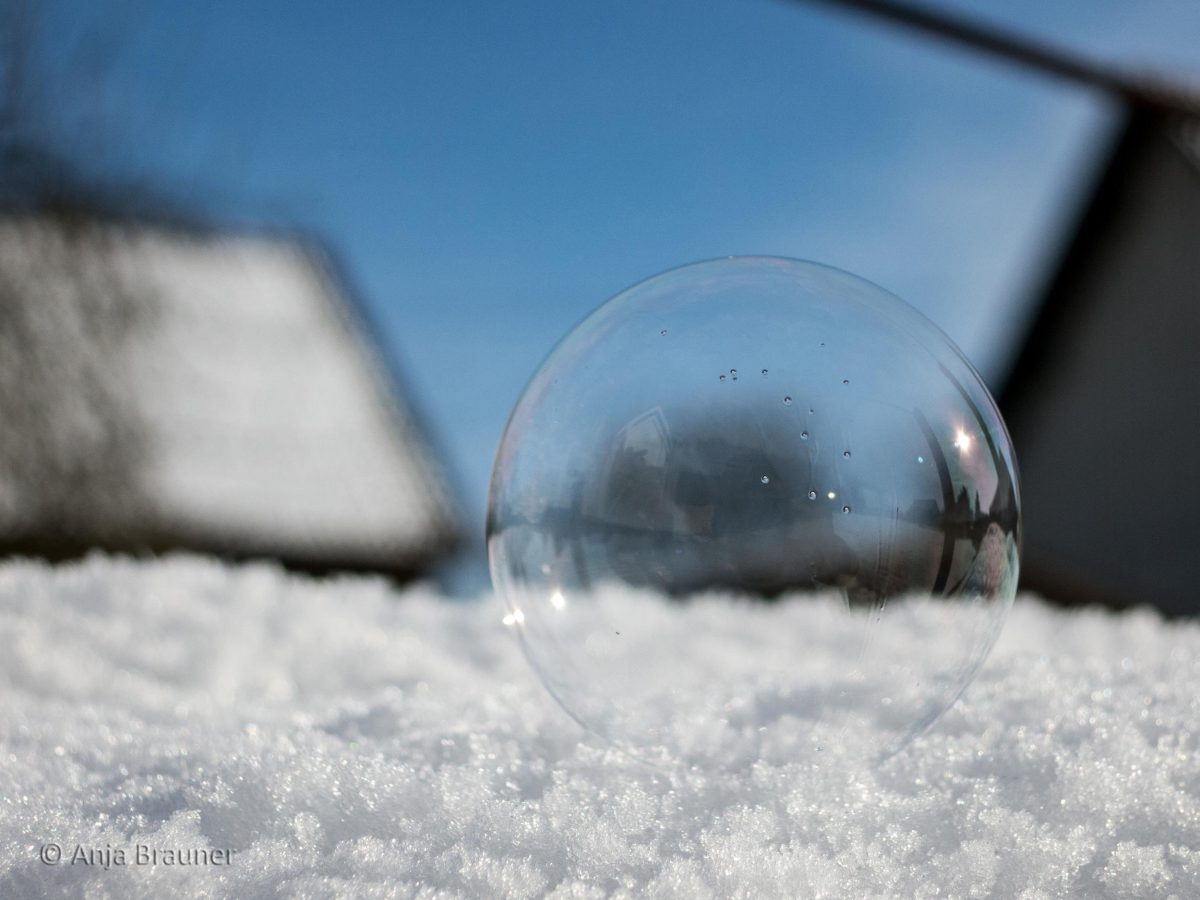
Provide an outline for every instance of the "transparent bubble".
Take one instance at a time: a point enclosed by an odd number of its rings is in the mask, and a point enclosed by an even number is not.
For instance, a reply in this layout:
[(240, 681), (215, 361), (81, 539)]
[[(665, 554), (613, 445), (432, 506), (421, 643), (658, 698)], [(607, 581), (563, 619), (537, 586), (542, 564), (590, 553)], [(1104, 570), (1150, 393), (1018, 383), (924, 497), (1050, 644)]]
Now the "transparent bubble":
[[(812, 263), (774, 258), (730, 258), (683, 267), (642, 282), (603, 305), (562, 341), (534, 376), (511, 416), (497, 456), (489, 501), (488, 546), (492, 577), (528, 659), (554, 698), (582, 725), (642, 759), (658, 763), (745, 766), (756, 760), (877, 759), (902, 747), (953, 703), (990, 651), (1016, 591), (1020, 540), (1018, 487), (1013, 452), (1001, 418), (977, 374), (944, 334), (900, 299), (848, 273)], [(769, 371), (770, 378), (733, 380), (737, 369)]]

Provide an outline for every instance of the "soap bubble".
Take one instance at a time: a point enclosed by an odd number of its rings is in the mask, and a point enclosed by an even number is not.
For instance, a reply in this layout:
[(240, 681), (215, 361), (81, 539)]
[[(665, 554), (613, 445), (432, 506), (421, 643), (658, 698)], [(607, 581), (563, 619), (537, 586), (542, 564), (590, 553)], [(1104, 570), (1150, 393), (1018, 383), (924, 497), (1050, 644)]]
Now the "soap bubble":
[[(678, 268), (640, 283), (600, 307), (556, 347), (521, 396), (503, 436), (493, 473), (488, 514), (488, 550), (493, 581), (530, 663), (554, 698), (580, 723), (617, 746), (653, 763), (743, 766), (757, 759), (881, 758), (902, 747), (942, 715), (970, 681), (996, 640), (1016, 590), (1020, 541), (1019, 498), (1014, 456), (1003, 422), (980, 378), (948, 338), (913, 308), (871, 283), (833, 268), (791, 259), (727, 258)], [(767, 374), (737, 380), (737, 370)]]

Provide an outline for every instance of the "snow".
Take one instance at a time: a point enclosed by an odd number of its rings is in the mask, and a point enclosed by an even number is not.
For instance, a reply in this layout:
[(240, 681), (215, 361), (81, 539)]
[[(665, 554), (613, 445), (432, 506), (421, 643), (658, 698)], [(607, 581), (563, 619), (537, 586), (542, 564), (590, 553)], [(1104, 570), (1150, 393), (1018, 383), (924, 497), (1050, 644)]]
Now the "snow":
[[(1154, 613), (1063, 612), (1021, 596), (996, 649), (963, 699), (924, 737), (876, 768), (838, 751), (821, 767), (775, 759), (733, 772), (694, 768), (673, 779), (589, 740), (539, 687), (501, 621), (505, 611), (494, 598), (452, 604), (425, 586), (398, 591), (375, 579), (306, 580), (264, 564), (234, 567), (195, 556), (142, 561), (97, 556), (69, 566), (9, 561), (0, 570), (0, 896), (183, 897), (367, 896), (744, 897), (1200, 897), (1200, 627), (1162, 621)], [(159, 851), (233, 850), (229, 865), (135, 864), (136, 847)], [(64, 861), (46, 866), (37, 856), (48, 842), (63, 847)], [(68, 862), (77, 846), (93, 852), (93, 864)], [(680, 647), (679, 666), (704, 663)]]

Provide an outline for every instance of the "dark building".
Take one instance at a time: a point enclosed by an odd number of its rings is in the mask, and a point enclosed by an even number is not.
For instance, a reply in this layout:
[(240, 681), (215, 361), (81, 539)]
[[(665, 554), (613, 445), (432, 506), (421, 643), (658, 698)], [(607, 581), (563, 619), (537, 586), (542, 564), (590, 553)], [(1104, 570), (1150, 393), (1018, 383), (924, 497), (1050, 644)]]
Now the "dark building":
[(1122, 605), (1149, 602), (1172, 614), (1200, 612), (1200, 406), (1200, 119), (1191, 113), (1130, 101), (1118, 140), (1049, 284), (1029, 336), (1000, 398), (1019, 456), (1025, 506), (1024, 584), (1054, 597)]
[(1062, 241), (1063, 251), (1033, 308), (1037, 310), (1006, 380), (994, 391), (1008, 423), (1019, 461), (1025, 519), (1021, 585), (1064, 603), (1152, 604), (1171, 614), (1196, 614), (1200, 608), (1200, 388), (1200, 92), (1160, 82), (1130, 78), (1019, 36), (988, 28), (945, 11), (887, 0), (826, 0), (837, 5), (877, 16), (1108, 95), (1117, 111), (1118, 133), (1079, 214)]

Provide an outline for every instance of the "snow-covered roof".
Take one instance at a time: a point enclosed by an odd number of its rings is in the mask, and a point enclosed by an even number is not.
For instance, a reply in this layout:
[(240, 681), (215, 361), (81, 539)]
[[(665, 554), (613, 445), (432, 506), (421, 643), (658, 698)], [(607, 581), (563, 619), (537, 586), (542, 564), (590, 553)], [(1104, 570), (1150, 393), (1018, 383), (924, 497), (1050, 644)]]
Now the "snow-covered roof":
[(364, 568), (411, 575), (453, 545), (460, 528), (442, 466), (344, 287), (320, 250), (310, 243), (262, 235), (235, 235), (131, 224), (75, 224), (50, 217), (0, 218), (0, 420), (0, 549), (62, 557), (94, 547), (132, 551), (184, 547), (238, 556), (271, 556), (303, 568)]

